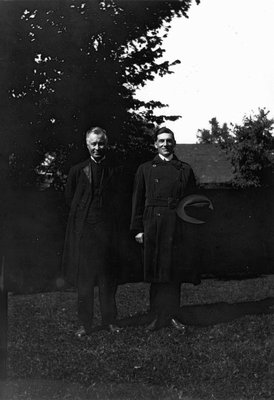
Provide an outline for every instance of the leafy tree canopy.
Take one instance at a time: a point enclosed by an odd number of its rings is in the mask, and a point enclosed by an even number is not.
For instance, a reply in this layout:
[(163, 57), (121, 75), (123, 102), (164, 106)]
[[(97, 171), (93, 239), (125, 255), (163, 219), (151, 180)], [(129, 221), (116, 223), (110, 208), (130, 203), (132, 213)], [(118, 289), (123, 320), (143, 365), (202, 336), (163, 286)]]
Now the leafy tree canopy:
[(233, 140), (230, 133), (230, 129), (229, 129), (227, 124), (225, 122), (221, 127), (219, 123), (216, 118), (217, 117), (213, 117), (209, 122), (210, 126), (210, 129), (199, 129), (197, 135), (198, 143), (211, 144), (217, 144), (221, 146), (222, 148), (226, 148)]
[(149, 128), (166, 120), (178, 118), (175, 116), (154, 116), (153, 110), (164, 105), (156, 101), (144, 102), (138, 100), (134, 97), (136, 90), (157, 75), (163, 76), (172, 72), (171, 67), (180, 61), (163, 61), (162, 42), (170, 27), (170, 22), (174, 16), (186, 16), (192, 0), (174, 1), (151, 0), (145, 1), (100, 0), (88, 1), (55, 1), (48, 0), (38, 2), (30, 1), (6, 2), (0, 6), (5, 15), (9, 54), (9, 66), (5, 90), (8, 109), (4, 126), (4, 132), (9, 138), (10, 160), (15, 180), (23, 185), (34, 182), (37, 169), (36, 166), (41, 164), (47, 154), (54, 152), (59, 165), (55, 168), (66, 170), (65, 159), (70, 163), (79, 161), (79, 154), (83, 152), (83, 134), (91, 126), (100, 125), (108, 131), (111, 145), (123, 154), (132, 150), (140, 152)]
[(216, 118), (212, 118), (209, 122), (211, 126), (210, 130), (203, 129), (198, 131), (197, 137), (199, 143), (219, 145), (227, 154), (231, 162), (234, 174), (233, 186), (243, 188), (261, 186), (264, 182), (266, 172), (273, 163), (273, 154), (274, 144), (273, 129), (274, 119), (269, 118), (269, 112), (264, 109), (259, 109), (257, 114), (248, 116), (244, 116), (242, 124), (231, 124), (230, 129), (225, 123), (221, 128)]

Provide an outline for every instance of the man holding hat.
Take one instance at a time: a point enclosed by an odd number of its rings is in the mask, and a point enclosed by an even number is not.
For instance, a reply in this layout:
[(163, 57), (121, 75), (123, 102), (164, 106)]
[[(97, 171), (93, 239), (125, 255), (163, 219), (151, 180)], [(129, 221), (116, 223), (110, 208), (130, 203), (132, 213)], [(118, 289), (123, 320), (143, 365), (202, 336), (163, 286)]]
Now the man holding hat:
[(148, 327), (151, 331), (171, 324), (175, 328), (184, 331), (184, 326), (176, 318), (176, 312), (180, 305), (180, 288), (181, 282), (199, 283), (197, 275), (191, 266), (185, 260), (186, 249), (184, 247), (184, 223), (178, 216), (176, 209), (181, 199), (195, 191), (195, 178), (191, 167), (177, 158), (174, 153), (176, 144), (174, 133), (169, 129), (164, 127), (157, 130), (154, 137), (154, 145), (158, 153), (153, 160), (140, 165), (136, 173), (133, 193), (131, 229), (134, 233), (136, 241), (143, 246), (144, 262), (144, 280), (151, 283), (150, 290), (150, 310), (153, 316), (153, 321)]

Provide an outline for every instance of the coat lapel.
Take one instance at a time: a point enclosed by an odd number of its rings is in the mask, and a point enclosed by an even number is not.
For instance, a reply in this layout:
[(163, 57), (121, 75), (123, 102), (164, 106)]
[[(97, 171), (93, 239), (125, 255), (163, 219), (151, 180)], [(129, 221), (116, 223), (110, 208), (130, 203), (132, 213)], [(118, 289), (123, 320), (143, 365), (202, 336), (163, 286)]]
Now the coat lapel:
[[(107, 158), (103, 161), (104, 163), (104, 167), (102, 183), (101, 192), (106, 187), (114, 173), (114, 169), (111, 165), (108, 159)], [(84, 174), (88, 181), (90, 185), (90, 188), (92, 188), (92, 178), (91, 161), (89, 160), (87, 160), (87, 164), (84, 166), (83, 171)]]
[(89, 161), (88, 163), (83, 169), (83, 171), (88, 180), (91, 185), (92, 182), (92, 177), (91, 168), (91, 164)]
[(114, 171), (114, 169), (110, 166), (108, 162), (106, 160), (104, 167), (104, 174), (102, 184), (102, 190), (104, 190), (104, 189), (108, 184), (113, 175)]
[(182, 164), (180, 160), (179, 160), (174, 153), (172, 160), (167, 162), (162, 160), (160, 156), (157, 154), (152, 161), (152, 164), (157, 164), (155, 165), (161, 164), (165, 164), (163, 165), (169, 164), (173, 166), (177, 169), (180, 170), (182, 168)]

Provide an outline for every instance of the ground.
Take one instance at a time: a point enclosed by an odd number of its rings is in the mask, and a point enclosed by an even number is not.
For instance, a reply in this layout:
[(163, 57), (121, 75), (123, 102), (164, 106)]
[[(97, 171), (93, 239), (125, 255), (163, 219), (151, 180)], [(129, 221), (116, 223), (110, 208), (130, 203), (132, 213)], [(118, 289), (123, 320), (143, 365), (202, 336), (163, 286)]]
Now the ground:
[[(259, 299), (274, 298), (274, 275), (242, 281), (226, 281), (204, 280), (200, 286), (182, 285), (182, 306), (204, 304), (200, 314), (216, 309), (204, 305), (222, 302), (237, 303), (236, 308), (242, 312), (229, 314), (230, 306), (226, 309), (225, 322), (218, 321), (221, 313), (212, 316), (210, 325), (189, 325), (185, 335), (168, 327), (148, 334), (142, 326), (126, 327), (118, 334), (100, 331), (79, 340), (73, 335), (78, 325), (76, 311), (76, 293), (71, 291), (25, 295), (9, 294), (9, 309), (8, 380), (1, 385), (3, 400), (20, 399), (40, 400), (57, 399), (131, 399), (146, 399), (197, 400), (203, 399), (238, 400), (273, 399), (274, 365), (273, 349), (274, 339), (273, 335), (274, 319), (273, 314), (254, 315), (258, 310)], [(120, 286), (117, 295), (119, 318), (145, 311), (148, 306), (148, 285), (140, 283)], [(98, 301), (96, 301), (95, 324), (100, 325)], [(244, 308), (241, 302), (254, 302), (258, 303), (247, 303), (255, 306)]]

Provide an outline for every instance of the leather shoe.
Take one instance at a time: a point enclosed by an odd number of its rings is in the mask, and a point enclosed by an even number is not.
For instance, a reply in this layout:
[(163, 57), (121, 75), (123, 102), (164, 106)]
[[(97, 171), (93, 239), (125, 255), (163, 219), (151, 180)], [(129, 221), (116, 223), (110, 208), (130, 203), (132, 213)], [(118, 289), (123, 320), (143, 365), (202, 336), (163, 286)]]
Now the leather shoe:
[(109, 332), (114, 333), (119, 333), (121, 329), (116, 325), (112, 324), (109, 324), (108, 327)]
[(186, 326), (177, 320), (173, 318), (172, 320), (171, 318), (171, 326), (177, 330), (183, 333), (186, 333)]
[(145, 330), (148, 331), (153, 331), (157, 329), (157, 323), (158, 319), (156, 317), (152, 322), (147, 325)]
[(86, 330), (82, 325), (75, 333), (75, 336), (78, 338), (84, 337), (84, 336), (88, 335), (88, 334)]

